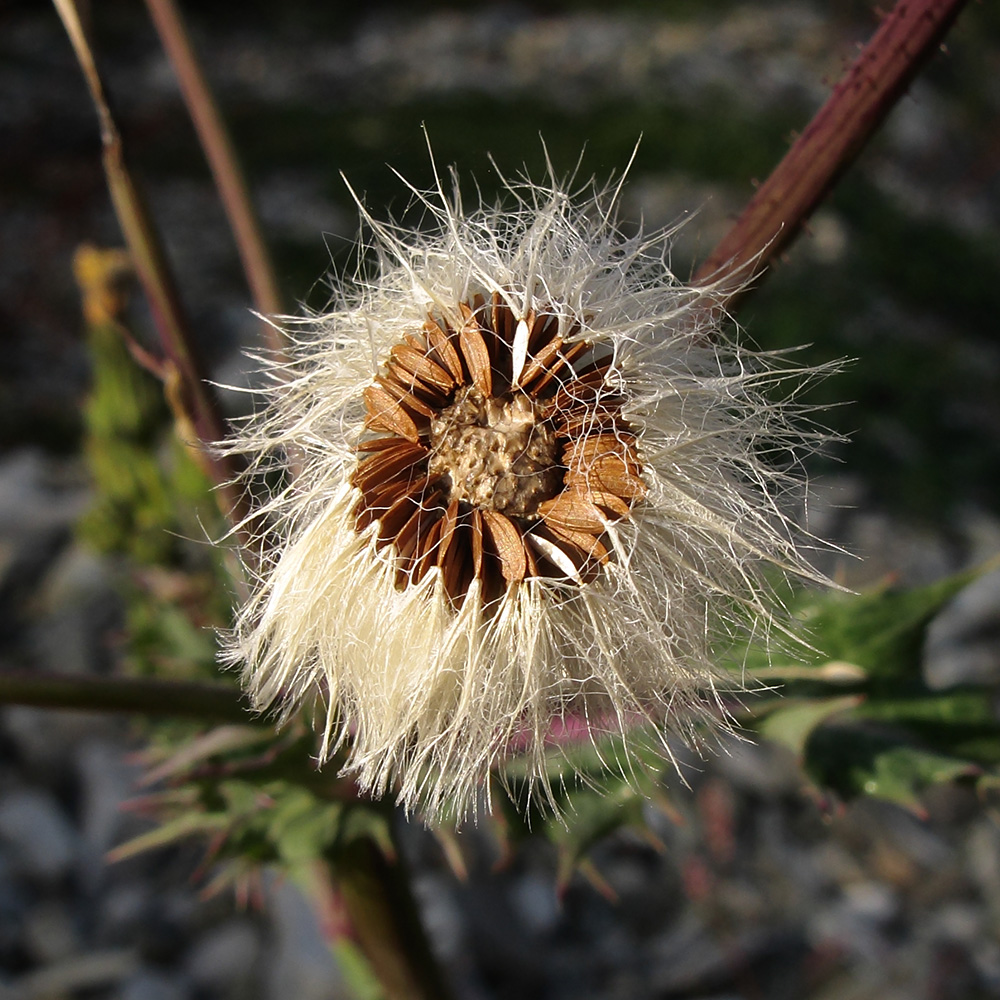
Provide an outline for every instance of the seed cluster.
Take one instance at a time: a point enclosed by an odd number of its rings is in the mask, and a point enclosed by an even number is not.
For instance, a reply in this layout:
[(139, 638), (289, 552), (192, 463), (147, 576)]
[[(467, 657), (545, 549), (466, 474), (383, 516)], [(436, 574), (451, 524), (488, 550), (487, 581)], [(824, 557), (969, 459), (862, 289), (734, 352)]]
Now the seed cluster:
[(437, 565), (450, 601), (459, 605), (476, 578), (485, 604), (496, 600), (510, 587), (530, 577), (570, 578), (583, 583), (594, 578), (608, 558), (607, 525), (626, 517), (645, 491), (634, 432), (621, 413), (625, 398), (608, 383), (611, 360), (595, 358), (591, 343), (574, 338), (578, 325), (560, 334), (556, 315), (531, 309), (520, 321), (499, 292), (487, 303), (480, 297), (458, 304), (462, 319), (458, 327), (428, 315), (421, 334), (410, 334), (394, 346), (381, 374), (364, 391), (368, 437), (358, 445), (359, 461), (350, 479), (361, 495), (353, 514), (358, 532), (378, 521), (378, 545), (395, 547), (398, 587), (418, 582)]

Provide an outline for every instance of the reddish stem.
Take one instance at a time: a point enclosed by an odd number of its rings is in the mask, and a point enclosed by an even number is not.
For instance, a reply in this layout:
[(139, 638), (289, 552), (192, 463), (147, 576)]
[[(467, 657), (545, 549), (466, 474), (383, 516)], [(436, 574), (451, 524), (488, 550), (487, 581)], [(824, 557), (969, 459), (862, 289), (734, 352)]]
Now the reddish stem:
[(695, 282), (720, 282), (720, 295), (729, 302), (790, 242), (819, 203), (851, 163), (905, 91), (920, 68), (938, 46), (967, 0), (899, 0), (824, 104), (744, 210), (740, 217), (695, 275)]
[[(232, 230), (256, 309), (265, 316), (274, 317), (283, 311), (277, 280), (237, 155), (216, 102), (194, 51), (179, 9), (174, 0), (146, 0), (146, 4), (178, 80), (182, 94), (215, 180), (217, 189)], [(272, 348), (280, 351), (284, 344), (270, 323), (265, 325), (265, 333)]]

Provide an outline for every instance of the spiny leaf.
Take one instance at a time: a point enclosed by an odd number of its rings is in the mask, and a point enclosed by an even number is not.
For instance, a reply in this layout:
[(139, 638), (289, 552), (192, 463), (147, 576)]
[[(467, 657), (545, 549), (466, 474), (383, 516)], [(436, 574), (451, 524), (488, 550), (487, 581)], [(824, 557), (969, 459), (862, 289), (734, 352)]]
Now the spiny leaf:
[(803, 755), (808, 741), (815, 729), (833, 716), (855, 707), (862, 702), (861, 696), (852, 695), (835, 698), (815, 699), (791, 699), (781, 704), (763, 718), (757, 727), (762, 736), (789, 747), (800, 759)]
[(980, 574), (980, 569), (954, 575), (930, 586), (909, 590), (882, 589), (859, 595), (834, 595), (803, 610), (802, 615), (811, 644), (822, 651), (821, 661), (838, 660), (858, 665), (868, 672), (873, 681), (890, 681), (909, 680), (919, 676), (920, 655), (927, 625), (946, 603)]
[(275, 847), (279, 857), (284, 864), (293, 867), (312, 864), (326, 853), (338, 836), (343, 807), (338, 803), (322, 803), (301, 789), (294, 789), (283, 795), (274, 811), (268, 830), (268, 835)]
[(236, 752), (260, 745), (276, 738), (273, 730), (261, 727), (243, 726), (221, 726), (201, 735), (184, 744), (176, 753), (144, 775), (141, 784), (148, 785), (173, 777), (216, 755)]
[(566, 889), (573, 875), (590, 850), (605, 837), (625, 827), (646, 827), (643, 811), (645, 799), (627, 784), (622, 783), (615, 789), (601, 792), (588, 788), (579, 789), (566, 797), (566, 823), (554, 822), (549, 825), (549, 836), (556, 845), (558, 853), (557, 884), (560, 893)]
[(830, 787), (846, 798), (862, 795), (884, 798), (912, 809), (919, 809), (919, 793), (931, 785), (977, 775), (981, 771), (974, 762), (947, 754), (937, 753), (906, 741), (905, 734), (899, 731), (860, 724), (851, 726), (836, 724), (815, 730), (808, 747), (808, 768), (820, 784)]
[(146, 833), (135, 837), (107, 853), (108, 861), (115, 862), (194, 836), (204, 836), (224, 831), (229, 824), (229, 817), (224, 814), (209, 814), (194, 812), (185, 812), (180, 816)]
[(376, 843), (385, 857), (390, 858), (395, 857), (395, 847), (389, 825), (391, 813), (384, 803), (355, 802), (343, 805), (342, 819), (337, 832), (335, 851), (339, 852), (347, 848), (352, 842), (369, 839)]

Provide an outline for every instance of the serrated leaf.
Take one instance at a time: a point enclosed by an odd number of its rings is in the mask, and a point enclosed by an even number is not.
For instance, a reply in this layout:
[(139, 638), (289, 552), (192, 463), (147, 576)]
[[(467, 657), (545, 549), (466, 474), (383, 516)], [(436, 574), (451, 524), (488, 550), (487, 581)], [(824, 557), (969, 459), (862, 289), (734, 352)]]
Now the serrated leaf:
[(641, 802), (657, 794), (658, 780), (664, 768), (665, 754), (657, 731), (651, 725), (643, 725), (630, 732), (627, 739), (616, 733), (551, 747), (546, 759), (546, 793), (540, 793), (537, 780), (531, 777), (532, 762), (515, 757), (506, 762), (495, 775), (493, 818), (505, 848), (535, 833), (575, 823), (574, 812), (588, 795), (614, 802), (629, 795)]
[(390, 858), (395, 856), (395, 847), (390, 827), (391, 812), (385, 803), (352, 802), (344, 804), (342, 817), (338, 830), (335, 849), (340, 852), (354, 841), (369, 839), (375, 842), (386, 857)]
[(191, 740), (165, 761), (149, 771), (141, 780), (141, 785), (149, 785), (174, 776), (216, 755), (237, 752), (275, 739), (274, 730), (258, 727), (233, 725), (218, 727)]
[(923, 691), (911, 697), (884, 697), (873, 699), (859, 708), (857, 717), (902, 728), (929, 748), (944, 754), (972, 761), (985, 767), (1000, 763), (1000, 727), (994, 707), (994, 697), (991, 689), (968, 688), (941, 692)]
[[(250, 781), (230, 779), (210, 785), (225, 803), (228, 815), (234, 820), (250, 817), (260, 818), (263, 810), (268, 810), (273, 807), (274, 802), (269, 789)], [(267, 811), (262, 814), (269, 817), (271, 812)]]
[[(546, 755), (545, 766), (547, 779), (554, 784), (580, 776), (599, 779), (603, 776), (619, 776), (627, 773), (632, 780), (641, 779), (651, 770), (654, 774), (659, 772), (664, 759), (662, 744), (656, 728), (647, 722), (638, 721), (624, 738), (621, 733), (596, 733), (591, 737), (583, 735), (557, 743), (553, 741)], [(500, 769), (502, 778), (517, 781), (532, 772), (534, 766), (530, 758), (514, 755), (504, 762)]]
[(856, 664), (836, 660), (813, 666), (797, 664), (787, 665), (771, 665), (745, 670), (747, 676), (753, 680), (771, 685), (785, 683), (792, 681), (806, 681), (834, 685), (856, 685), (867, 680), (867, 671)]

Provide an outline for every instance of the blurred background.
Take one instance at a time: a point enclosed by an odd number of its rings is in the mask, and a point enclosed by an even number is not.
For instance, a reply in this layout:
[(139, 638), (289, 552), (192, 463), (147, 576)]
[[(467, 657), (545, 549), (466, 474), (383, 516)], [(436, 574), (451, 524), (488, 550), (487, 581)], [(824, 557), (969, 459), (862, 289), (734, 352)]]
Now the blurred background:
[[(869, 4), (856, 2), (664, 2), (498, 4), (250, 2), (185, 4), (193, 37), (241, 153), (289, 303), (323, 308), (329, 269), (348, 266), (358, 221), (341, 172), (376, 214), (404, 214), (409, 198), (393, 169), (421, 188), (433, 180), (422, 125), (440, 166), (457, 165), (469, 199), (500, 190), (489, 153), (507, 175), (544, 176), (542, 137), (558, 175), (620, 175), (642, 136), (621, 204), (623, 227), (683, 225), (672, 263), (682, 279), (707, 255), (878, 23)], [(557, 897), (551, 848), (539, 842), (504, 860), (488, 831), (461, 837), (471, 876), (457, 882), (435, 843), (414, 826), (406, 835), (431, 932), (464, 998), (968, 998), (1000, 996), (1000, 828), (969, 792), (941, 788), (916, 812), (868, 800), (840, 809), (805, 796), (794, 762), (769, 745), (734, 744), (729, 755), (693, 764), (690, 789), (674, 788), (675, 820), (650, 812), (659, 845), (620, 833), (592, 855), (599, 889), (579, 876)], [(854, 588), (891, 578), (916, 586), (1000, 552), (1000, 7), (973, 3), (873, 143), (738, 314), (745, 339), (764, 350), (803, 346), (802, 363), (856, 360), (811, 392), (827, 425), (851, 438), (814, 463), (809, 528), (851, 552), (822, 565)], [(43, 3), (6, 0), (0, 17), (0, 667), (86, 674), (112, 670), (124, 626), (114, 561), (96, 554), (73, 533), (92, 496), (81, 447), (90, 369), (71, 257), (80, 243), (121, 244), (105, 187), (95, 115), (55, 10)], [(85, 997), (131, 1000), (303, 999), (348, 997), (302, 898), (289, 885), (270, 884), (264, 914), (237, 910), (229, 895), (203, 901), (191, 876), (200, 854), (179, 849), (105, 868), (102, 854), (142, 826), (118, 807), (133, 792), (135, 731), (124, 721), (11, 707), (0, 712), (0, 998)], [(94, 38), (132, 160), (163, 232), (187, 305), (220, 382), (244, 384), (258, 331), (230, 235), (170, 69), (139, 0), (92, 3)], [(1000, 680), (1000, 584), (995, 573), (972, 587), (936, 621), (923, 666), (934, 685)], [(149, 325), (136, 301), (135, 327)]]

